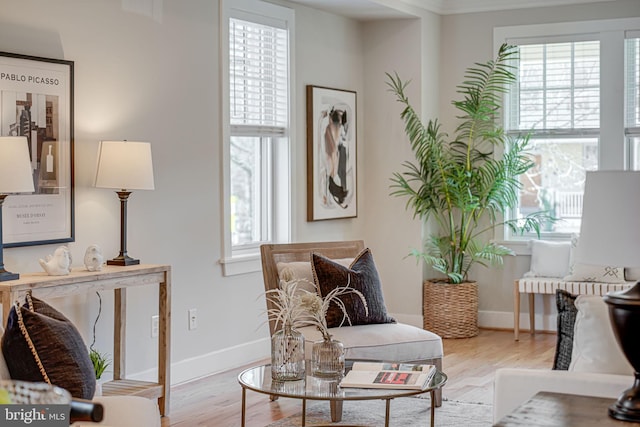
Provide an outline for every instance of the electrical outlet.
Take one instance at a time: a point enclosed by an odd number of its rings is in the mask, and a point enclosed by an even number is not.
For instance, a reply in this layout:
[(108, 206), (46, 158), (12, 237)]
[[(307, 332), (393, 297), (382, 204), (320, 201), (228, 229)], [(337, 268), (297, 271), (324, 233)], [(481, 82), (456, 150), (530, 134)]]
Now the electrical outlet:
[(188, 310), (188, 328), (189, 330), (193, 330), (197, 329), (198, 324), (197, 319), (197, 308), (193, 308)]
[(151, 337), (154, 338), (159, 336), (159, 317), (158, 315), (154, 315), (151, 319)]

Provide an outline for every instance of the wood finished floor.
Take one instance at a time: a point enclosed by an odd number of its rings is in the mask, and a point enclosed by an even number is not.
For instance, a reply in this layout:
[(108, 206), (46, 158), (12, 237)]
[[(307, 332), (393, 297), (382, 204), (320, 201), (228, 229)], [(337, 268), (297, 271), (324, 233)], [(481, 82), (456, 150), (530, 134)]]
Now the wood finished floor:
[[(444, 354), (443, 369), (450, 379), (444, 389), (445, 398), (452, 399), (469, 400), (469, 396), (492, 390), (493, 377), (496, 369), (504, 367), (517, 367), (551, 369), (556, 341), (556, 335), (541, 333), (531, 335), (525, 332), (520, 334), (520, 341), (514, 341), (512, 331), (481, 330), (479, 336), (467, 339), (444, 339)], [(162, 418), (162, 427), (236, 427), (240, 426), (241, 408), (241, 389), (237, 381), (237, 375), (245, 368), (240, 368), (214, 375), (172, 387), (171, 394), (171, 414)], [(262, 427), (282, 418), (298, 413), (302, 407), (299, 400), (281, 398), (274, 402), (270, 401), (267, 395), (247, 391), (247, 427)]]

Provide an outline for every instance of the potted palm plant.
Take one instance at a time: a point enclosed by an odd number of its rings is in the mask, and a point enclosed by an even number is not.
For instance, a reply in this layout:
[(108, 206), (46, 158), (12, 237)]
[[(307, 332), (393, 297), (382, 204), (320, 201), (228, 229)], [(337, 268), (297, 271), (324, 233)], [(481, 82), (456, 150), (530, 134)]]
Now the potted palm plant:
[(478, 334), (477, 319), (478, 290), (476, 282), (468, 279), (470, 268), (477, 264), (485, 266), (502, 265), (504, 256), (514, 254), (509, 248), (488, 240), (483, 234), (503, 224), (516, 232), (535, 231), (538, 235), (541, 225), (551, 218), (544, 212), (537, 212), (522, 218), (505, 218), (504, 214), (517, 205), (520, 184), (519, 176), (534, 166), (529, 150), (528, 135), (515, 137), (505, 133), (498, 120), (502, 105), (502, 96), (516, 80), (512, 61), (517, 53), (515, 46), (501, 45), (496, 58), (485, 63), (477, 63), (466, 70), (464, 82), (457, 87), (463, 99), (452, 103), (460, 112), (454, 135), (450, 136), (441, 130), (441, 124), (434, 118), (425, 125), (412, 107), (405, 93), (408, 82), (401, 80), (397, 73), (393, 75), (387, 73), (389, 87), (404, 108), (401, 114), (409, 141), (416, 160), (403, 163), (403, 171), (395, 173), (392, 178), (392, 195), (407, 198), (407, 209), (424, 221), (434, 220), (438, 231), (428, 236), (422, 249), (411, 253), (444, 275), (444, 279), (424, 281), (424, 327), (446, 338), (472, 337)]

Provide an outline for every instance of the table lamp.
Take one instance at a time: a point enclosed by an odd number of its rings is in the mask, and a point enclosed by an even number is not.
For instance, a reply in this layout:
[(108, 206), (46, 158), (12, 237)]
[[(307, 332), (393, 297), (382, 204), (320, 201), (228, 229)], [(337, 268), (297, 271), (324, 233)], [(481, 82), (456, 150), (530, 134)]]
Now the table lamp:
[(120, 189), (116, 191), (120, 200), (121, 208), (120, 253), (116, 258), (107, 261), (108, 265), (126, 266), (139, 264), (139, 260), (130, 257), (127, 252), (127, 201), (132, 190), (154, 190), (154, 182), (152, 160), (150, 143), (144, 142), (122, 141), (102, 141), (99, 148), (95, 187)]
[[(640, 225), (638, 220), (640, 213), (640, 171), (597, 171), (587, 173), (586, 179), (579, 247), (579, 261), (588, 264), (628, 267), (640, 267)], [(609, 409), (609, 415), (613, 418), (626, 421), (640, 422), (640, 340), (636, 337), (640, 331), (640, 281), (627, 290), (620, 292), (611, 292), (603, 297), (608, 306), (611, 323), (618, 343), (626, 357), (634, 369), (635, 380), (632, 387), (624, 392)]]
[(15, 280), (19, 278), (19, 274), (7, 271), (4, 266), (3, 253), (2, 206), (9, 193), (34, 192), (34, 186), (27, 137), (0, 137), (0, 281)]

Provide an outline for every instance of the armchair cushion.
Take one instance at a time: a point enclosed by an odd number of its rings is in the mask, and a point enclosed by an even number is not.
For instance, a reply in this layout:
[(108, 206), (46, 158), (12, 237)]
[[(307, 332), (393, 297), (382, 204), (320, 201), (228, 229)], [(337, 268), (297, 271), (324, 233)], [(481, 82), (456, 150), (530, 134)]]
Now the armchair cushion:
[[(312, 268), (316, 285), (322, 297), (330, 293), (335, 288), (349, 285), (363, 294), (367, 303), (368, 313), (359, 297), (353, 294), (346, 294), (339, 297), (344, 304), (351, 325), (358, 325), (388, 323), (394, 323), (395, 319), (388, 315), (383, 296), (380, 279), (370, 250), (367, 248), (360, 253), (349, 267), (345, 267), (319, 254), (312, 253)], [(343, 324), (343, 311), (333, 302), (326, 313), (327, 324), (329, 328), (337, 327)]]

